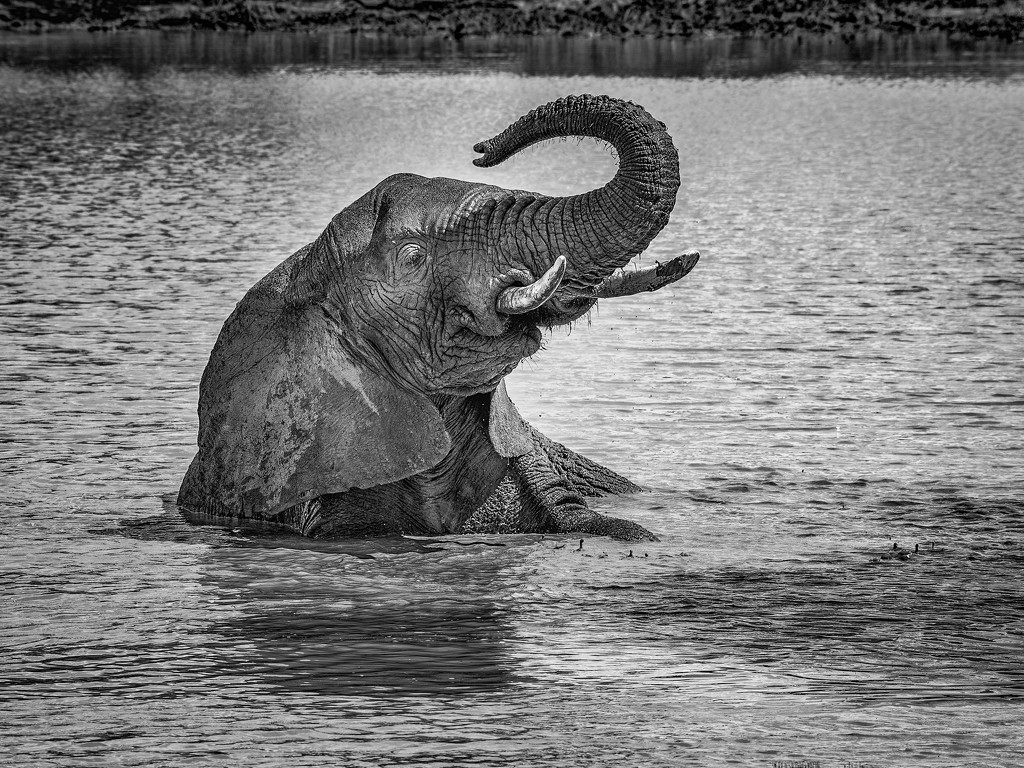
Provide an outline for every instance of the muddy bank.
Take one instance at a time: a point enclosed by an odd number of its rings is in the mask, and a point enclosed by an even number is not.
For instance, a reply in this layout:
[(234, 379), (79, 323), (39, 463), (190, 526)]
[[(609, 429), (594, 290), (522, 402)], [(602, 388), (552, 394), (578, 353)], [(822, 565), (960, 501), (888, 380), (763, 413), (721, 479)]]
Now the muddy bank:
[(890, 33), (942, 32), (955, 37), (1024, 40), (1024, 1), (998, 2), (991, 0), (926, 0), (917, 3), (900, 0), (827, 0), (821, 3), (810, 0), (642, 0), (636, 3), (619, 0), (561, 0), (555, 3), (532, 0), (300, 0), (279, 3), (266, 0), (236, 0), (229, 2), (121, 2), (117, 0), (57, 0), (53, 2), (15, 0), (0, 7), (0, 29), (35, 32), (56, 28), (116, 29), (332, 29), (408, 36), (446, 34), (455, 38), (485, 35), (545, 35), (686, 37), (696, 35), (775, 36), (799, 33), (850, 35), (875, 30)]

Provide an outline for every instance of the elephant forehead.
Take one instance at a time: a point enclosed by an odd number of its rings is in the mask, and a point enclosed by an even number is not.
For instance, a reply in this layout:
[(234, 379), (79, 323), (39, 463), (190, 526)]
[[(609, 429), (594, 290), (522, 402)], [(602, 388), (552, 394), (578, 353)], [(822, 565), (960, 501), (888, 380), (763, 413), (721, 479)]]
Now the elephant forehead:
[(442, 232), (456, 228), (479, 213), (489, 202), (509, 197), (509, 192), (498, 187), (440, 177), (418, 179), (418, 183), (408, 183), (394, 186), (390, 191), (389, 227), (397, 230)]

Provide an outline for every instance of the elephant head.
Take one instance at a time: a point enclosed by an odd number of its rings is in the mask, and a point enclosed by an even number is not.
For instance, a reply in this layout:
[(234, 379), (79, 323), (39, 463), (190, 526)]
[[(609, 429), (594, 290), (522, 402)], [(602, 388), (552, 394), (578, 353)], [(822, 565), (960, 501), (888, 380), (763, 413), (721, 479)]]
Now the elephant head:
[[(490, 397), (490, 439), (495, 456), (510, 458), (526, 451), (528, 429), (504, 394), (502, 379), (541, 346), (541, 328), (572, 322), (588, 311), (599, 297), (634, 291), (629, 280), (651, 289), (676, 278), (658, 273), (623, 275), (619, 269), (644, 249), (668, 220), (679, 184), (678, 154), (664, 126), (640, 107), (608, 96), (569, 96), (533, 110), (494, 138), (476, 145), (478, 166), (493, 166), (535, 142), (562, 136), (592, 136), (609, 142), (620, 156), (617, 174), (604, 187), (576, 196), (552, 197), (449, 179), (400, 174), (390, 177), (338, 214), (316, 240), (293, 255), (250, 290), (224, 325), (201, 383), (199, 451), (183, 483), (178, 503), (197, 512), (270, 519), (281, 510), (323, 495), (378, 487), (449, 465), (472, 428), (449, 416), (455, 402)], [(497, 481), (490, 472), (478, 495), (490, 493)]]

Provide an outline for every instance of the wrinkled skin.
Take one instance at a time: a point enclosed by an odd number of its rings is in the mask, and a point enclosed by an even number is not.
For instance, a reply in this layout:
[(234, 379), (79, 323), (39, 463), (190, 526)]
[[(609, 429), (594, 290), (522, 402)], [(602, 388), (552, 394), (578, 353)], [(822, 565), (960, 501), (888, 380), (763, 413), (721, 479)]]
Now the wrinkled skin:
[(641, 272), (621, 270), (666, 224), (679, 183), (678, 155), (664, 127), (638, 106), (606, 97), (568, 97), (536, 109), (490, 141), (476, 145), (478, 166), (494, 165), (532, 143), (559, 136), (590, 135), (612, 143), (621, 159), (618, 173), (606, 187), (573, 197), (554, 198), (454, 180), (402, 174), (390, 177), (338, 214), (318, 238), (286, 260), (249, 291), (225, 323), (200, 384), (198, 452), (182, 483), (177, 504), (193, 519), (260, 521), (315, 537), (453, 533), (463, 531), (577, 532), (635, 540), (654, 536), (633, 522), (598, 515), (586, 506), (585, 496), (638, 491), (632, 482), (544, 437), (523, 420), (505, 392), (503, 378), (540, 347), (541, 328), (570, 323), (591, 309), (597, 300), (660, 288), (685, 275), (698, 260), (695, 251)]

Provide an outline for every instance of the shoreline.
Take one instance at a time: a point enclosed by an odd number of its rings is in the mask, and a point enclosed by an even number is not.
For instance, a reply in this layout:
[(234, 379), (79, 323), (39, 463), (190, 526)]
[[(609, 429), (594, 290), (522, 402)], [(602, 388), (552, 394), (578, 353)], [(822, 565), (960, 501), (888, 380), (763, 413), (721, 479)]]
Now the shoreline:
[(729, 3), (704, 0), (622, 2), (618, 0), (564, 0), (548, 3), (531, 0), (462, 0), (450, 3), (437, 0), (294, 0), (285, 3), (268, 0), (234, 0), (230, 2), (118, 2), (114, 0), (93, 0), (88, 4), (71, 0), (44, 2), (23, 0), (14, 7), (0, 7), (0, 31), (19, 33), (77, 30), (112, 32), (121, 30), (294, 31), (330, 30), (363, 34), (376, 33), (405, 37), (447, 36), (457, 40), (469, 36), (513, 35), (522, 36), (552, 35), (609, 38), (687, 38), (711, 36), (774, 37), (805, 33), (846, 37), (871, 32), (894, 34), (944, 33), (954, 39), (999, 39), (1007, 42), (1024, 41), (1024, 0), (1003, 3), (990, 0), (876, 0), (830, 0), (810, 9), (806, 0), (737, 0)]

